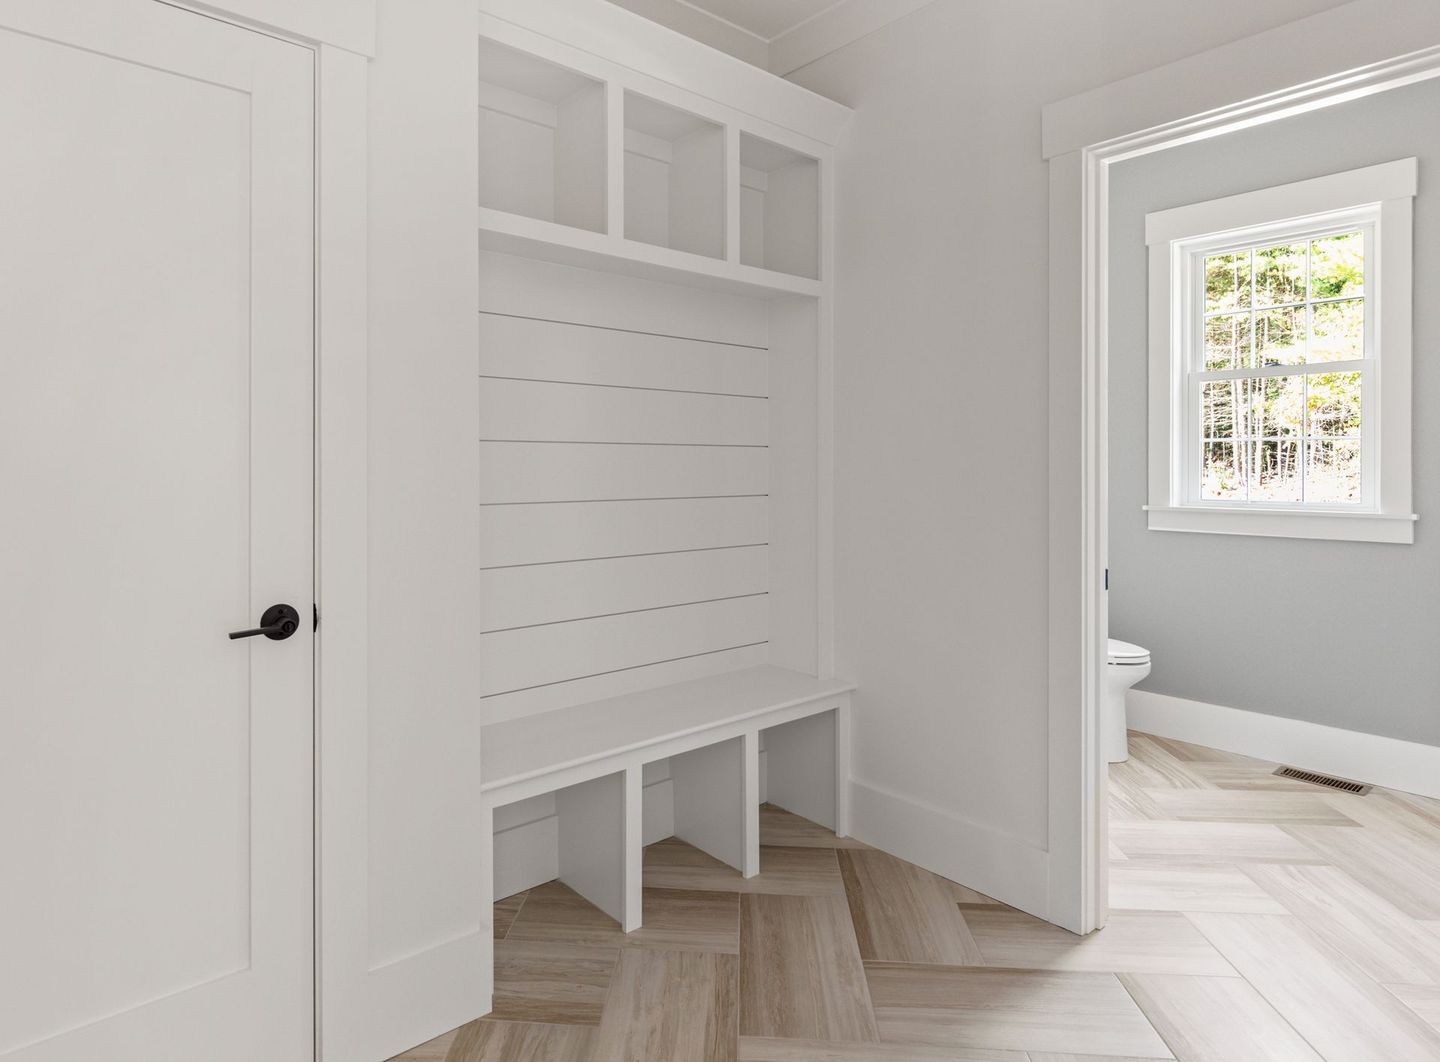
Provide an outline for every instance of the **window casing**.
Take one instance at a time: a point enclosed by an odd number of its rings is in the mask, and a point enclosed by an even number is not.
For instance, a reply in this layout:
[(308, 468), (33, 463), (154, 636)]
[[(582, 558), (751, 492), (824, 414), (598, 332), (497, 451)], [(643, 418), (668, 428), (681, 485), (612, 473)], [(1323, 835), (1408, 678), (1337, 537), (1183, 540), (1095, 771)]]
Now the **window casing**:
[(1150, 255), (1150, 525), (1151, 529), (1394, 542), (1413, 542), (1410, 488), (1410, 308), (1411, 206), (1417, 172), (1414, 159), (1151, 214), (1146, 220)]

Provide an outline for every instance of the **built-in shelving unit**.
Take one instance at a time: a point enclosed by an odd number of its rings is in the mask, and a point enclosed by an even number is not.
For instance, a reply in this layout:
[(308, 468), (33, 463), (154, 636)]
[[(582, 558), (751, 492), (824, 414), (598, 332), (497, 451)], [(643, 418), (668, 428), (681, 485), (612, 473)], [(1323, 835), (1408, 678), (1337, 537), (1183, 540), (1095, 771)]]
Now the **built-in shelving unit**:
[(641, 845), (676, 836), (750, 876), (758, 871), (759, 801), (768, 799), (843, 832), (849, 780), (848, 683), (833, 673), (830, 586), (832, 307), (830, 188), (833, 150), (849, 113), (840, 105), (677, 35), (653, 35), (637, 17), (602, 0), (481, 0), (479, 279), (480, 534), (482, 790), (490, 820), (491, 887), (502, 897), (558, 878), (631, 931), (642, 923)]
[(480, 41), (479, 158), (480, 248), (724, 292), (768, 297), (821, 296), (823, 259), (822, 192), (830, 147), (803, 134), (641, 74), (627, 66), (495, 19), (481, 18), (490, 28)]
[(820, 164), (817, 159), (742, 131), (739, 142), (741, 177), (740, 216), (740, 260), (747, 265), (808, 278), (819, 277), (820, 211)]
[(624, 124), (625, 238), (714, 258), (725, 257), (725, 129), (719, 124), (629, 91), (624, 98)]
[(479, 145), (480, 206), (591, 232), (606, 231), (606, 87), (602, 82), (484, 38), (480, 43)]

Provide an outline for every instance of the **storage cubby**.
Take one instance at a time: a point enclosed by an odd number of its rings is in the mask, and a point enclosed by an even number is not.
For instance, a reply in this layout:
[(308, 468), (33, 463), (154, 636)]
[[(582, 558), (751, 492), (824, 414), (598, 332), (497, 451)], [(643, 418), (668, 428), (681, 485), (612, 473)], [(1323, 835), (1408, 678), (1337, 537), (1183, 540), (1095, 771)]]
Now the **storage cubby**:
[(606, 232), (606, 86), (602, 82), (486, 39), (480, 40), (479, 147), (480, 206), (596, 232)]
[(725, 257), (725, 135), (724, 126), (629, 91), (624, 98), (625, 130), (625, 238), (715, 258)]
[(746, 133), (740, 133), (740, 228), (741, 234), (740, 259), (743, 264), (813, 279), (819, 277), (820, 206), (819, 199), (819, 162), (814, 158)]

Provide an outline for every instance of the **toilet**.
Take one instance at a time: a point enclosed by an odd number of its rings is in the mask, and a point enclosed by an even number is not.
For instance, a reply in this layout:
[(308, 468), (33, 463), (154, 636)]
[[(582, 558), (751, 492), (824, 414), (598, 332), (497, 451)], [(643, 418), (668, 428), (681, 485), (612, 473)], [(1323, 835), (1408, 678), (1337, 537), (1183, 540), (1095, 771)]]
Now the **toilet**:
[(1145, 678), (1151, 672), (1151, 657), (1148, 649), (1117, 639), (1109, 639), (1101, 709), (1102, 738), (1108, 762), (1122, 762), (1128, 758), (1125, 695), (1127, 690)]

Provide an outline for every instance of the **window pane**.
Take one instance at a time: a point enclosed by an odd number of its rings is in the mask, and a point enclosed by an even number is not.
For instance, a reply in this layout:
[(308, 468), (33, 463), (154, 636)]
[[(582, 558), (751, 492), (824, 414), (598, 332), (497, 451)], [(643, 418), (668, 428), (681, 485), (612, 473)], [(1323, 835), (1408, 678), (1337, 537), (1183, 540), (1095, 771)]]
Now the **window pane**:
[(1301, 441), (1297, 438), (1257, 440), (1251, 443), (1250, 500), (1270, 502), (1298, 502), (1302, 501), (1299, 463)]
[(1362, 468), (1359, 442), (1352, 440), (1310, 440), (1307, 460), (1306, 479), (1306, 499), (1312, 503), (1359, 503), (1362, 499)]
[(1359, 359), (1364, 357), (1364, 299), (1320, 304), (1313, 307), (1313, 322), (1309, 357), (1311, 361), (1320, 362)]
[(1317, 374), (1309, 377), (1309, 391), (1307, 401), (1309, 416), (1308, 434), (1315, 436), (1357, 436), (1361, 433), (1362, 395), (1361, 373), (1357, 372)]
[(1202, 451), (1201, 488), (1201, 497), (1210, 500), (1233, 500), (1244, 501), (1246, 496), (1244, 460), (1243, 456), (1245, 448), (1243, 443), (1218, 442), (1205, 444)]
[(1210, 256), (1205, 259), (1206, 313), (1212, 313), (1247, 308), (1250, 304), (1251, 268), (1249, 251), (1230, 255)]
[(1246, 367), (1250, 365), (1251, 318), (1249, 313), (1209, 318), (1205, 325), (1205, 371), (1213, 371)]
[(1320, 299), (1359, 295), (1363, 293), (1364, 271), (1364, 233), (1358, 231), (1311, 241), (1311, 298)]
[(1243, 421), (1245, 411), (1243, 405), (1244, 381), (1209, 381), (1202, 385), (1201, 408), (1201, 430), (1203, 439), (1230, 439), (1244, 434)]
[(1305, 301), (1307, 243), (1299, 243), (1258, 249), (1255, 252), (1255, 301), (1257, 306), (1262, 306)]
[(1305, 331), (1306, 313), (1304, 305), (1284, 308), (1259, 311), (1255, 314), (1254, 331), (1254, 342), (1256, 354), (1256, 364), (1262, 366), (1304, 363), (1305, 359)]
[(1300, 376), (1254, 378), (1248, 381), (1249, 411), (1248, 434), (1254, 437), (1270, 437), (1286, 435), (1302, 435), (1304, 430), (1305, 394), (1305, 377)]

